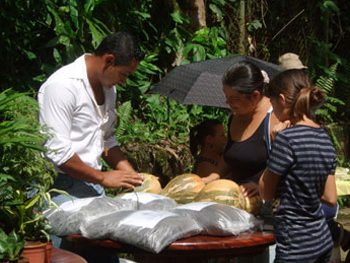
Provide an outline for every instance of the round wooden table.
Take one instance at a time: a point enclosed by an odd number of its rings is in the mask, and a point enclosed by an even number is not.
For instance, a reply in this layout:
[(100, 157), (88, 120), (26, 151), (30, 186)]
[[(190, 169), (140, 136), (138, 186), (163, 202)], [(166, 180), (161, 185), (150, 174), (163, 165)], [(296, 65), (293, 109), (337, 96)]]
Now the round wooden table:
[(85, 259), (78, 255), (68, 251), (61, 249), (56, 248), (52, 248), (50, 263), (87, 263), (87, 261)]
[[(87, 239), (79, 235), (72, 235), (68, 237), (68, 240), (82, 246), (100, 247), (112, 249), (117, 252), (124, 253), (131, 253), (141, 258), (146, 256), (149, 257), (168, 259), (175, 258), (182, 258), (180, 262), (194, 262), (194, 257), (203, 260), (204, 258), (225, 257), (252, 256), (262, 253), (266, 248), (274, 243), (274, 235), (269, 232), (254, 232), (252, 233), (246, 233), (236, 236), (218, 237), (220, 236), (195, 236), (188, 238), (175, 241), (158, 254), (155, 254), (133, 246), (110, 240)], [(163, 262), (171, 262), (165, 260)]]

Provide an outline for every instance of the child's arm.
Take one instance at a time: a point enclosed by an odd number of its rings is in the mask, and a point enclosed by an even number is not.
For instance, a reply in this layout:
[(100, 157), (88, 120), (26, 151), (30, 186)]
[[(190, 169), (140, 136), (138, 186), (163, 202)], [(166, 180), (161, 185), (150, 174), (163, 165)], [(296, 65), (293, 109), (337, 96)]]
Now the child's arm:
[(210, 182), (215, 180), (220, 179), (220, 176), (216, 167), (212, 163), (206, 162), (201, 162), (198, 166), (196, 170), (194, 173), (201, 177), (204, 183), (206, 184)]
[(217, 173), (214, 172), (212, 173), (207, 176), (202, 178), (202, 181), (206, 184), (207, 184), (213, 181), (220, 179), (220, 175)]
[(337, 202), (337, 194), (335, 180), (335, 176), (333, 175), (328, 175), (325, 185), (323, 194), (321, 197), (321, 201), (326, 204), (330, 206), (334, 206)]
[(231, 179), (230, 168), (223, 158), (224, 157), (222, 157), (219, 162), (217, 170), (218, 170), (218, 174), (220, 175), (220, 178), (225, 179)]
[(259, 183), (259, 192), (261, 197), (266, 201), (271, 201), (275, 197), (277, 190), (278, 185), (280, 178), (280, 176), (274, 173), (267, 169), (265, 169), (265, 170), (260, 178)]

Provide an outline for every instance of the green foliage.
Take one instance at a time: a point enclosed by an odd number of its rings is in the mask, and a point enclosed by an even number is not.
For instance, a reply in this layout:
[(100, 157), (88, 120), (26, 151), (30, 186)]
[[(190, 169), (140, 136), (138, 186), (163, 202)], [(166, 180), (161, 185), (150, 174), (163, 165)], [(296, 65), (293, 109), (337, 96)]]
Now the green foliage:
[(23, 252), (24, 247), (26, 243), (24, 239), (22, 238), (13, 230), (7, 235), (0, 227), (0, 261), (14, 261), (19, 260)]
[[(119, 126), (116, 130), (118, 138), (122, 145), (147, 144), (155, 145), (168, 144), (164, 148), (173, 150), (181, 156), (184, 151), (178, 145), (187, 147), (188, 133), (190, 128), (206, 117), (210, 118), (217, 117), (224, 120), (227, 116), (227, 110), (196, 106), (185, 106), (157, 95), (148, 95), (147, 91), (165, 74), (175, 66), (203, 60), (227, 56), (237, 52), (240, 33), (238, 29), (240, 0), (215, 0), (205, 1), (207, 27), (194, 32), (191, 28), (191, 21), (185, 6), (189, 6), (186, 1), (136, 0), (123, 1), (103, 0), (89, 0), (82, 3), (77, 0), (14, 1), (5, 0), (1, 2), (0, 25), (7, 25), (1, 28), (0, 51), (0, 60), (7, 64), (0, 71), (0, 91), (6, 90), (10, 87), (18, 91), (31, 91), (33, 95), (44, 80), (57, 68), (70, 62), (85, 52), (92, 52), (105, 36), (111, 32), (123, 30), (131, 33), (137, 37), (147, 55), (136, 72), (127, 82), (125, 87), (118, 87), (117, 111), (120, 119)], [(347, 44), (340, 48), (348, 29), (349, 22), (343, 12), (339, 12), (339, 5), (346, 11), (349, 5), (346, 1), (339, 2), (328, 0), (318, 1), (316, 9), (313, 1), (246, 1), (246, 44), (248, 54), (264, 59), (276, 62), (279, 55), (288, 52), (298, 53), (307, 64), (315, 79), (320, 76), (320, 84), (327, 92), (327, 103), (317, 113), (325, 124), (347, 122), (350, 111), (348, 100), (349, 90), (349, 82), (346, 59), (340, 59), (340, 54), (346, 58)], [(18, 107), (6, 112), (0, 124), (0, 141), (5, 149), (12, 154), (4, 157), (0, 156), (4, 164), (1, 173), (6, 174), (6, 169), (17, 169), (10, 175), (23, 174), (33, 177), (40, 172), (38, 168), (46, 165), (33, 151), (42, 151), (40, 140), (29, 123), (36, 124), (37, 115), (34, 109), (29, 109), (25, 119), (12, 115), (19, 111)], [(31, 105), (34, 101), (24, 96), (21, 103)], [(331, 73), (333, 65), (338, 63), (340, 68), (336, 74)], [(297, 17), (294, 10), (306, 10), (301, 16)], [(24, 156), (30, 157), (30, 162), (20, 158), (23, 151)], [(322, 23), (315, 23), (320, 16)], [(324, 25), (328, 25), (329, 30), (324, 30)], [(337, 23), (338, 19), (345, 24)]]
[(1, 172), (9, 174), (19, 181), (22, 181), (26, 184), (35, 179), (47, 187), (52, 181), (52, 176), (48, 168), (52, 167), (51, 163), (42, 158), (41, 153), (45, 151), (42, 145), (46, 138), (39, 132), (40, 126), (37, 119), (38, 113), (38, 106), (36, 100), (24, 93), (23, 94), (13, 93), (10, 89), (0, 93), (0, 103), (2, 106), (0, 110), (0, 118), (2, 121), (0, 125), (0, 132), (1, 136), (0, 143), (0, 148)]
[[(316, 116), (319, 122), (326, 126), (329, 134), (338, 152), (341, 152), (342, 148), (340, 140), (344, 138), (338, 138), (339, 133), (335, 133), (339, 126), (337, 118), (339, 118), (341, 112), (342, 111), (338, 110), (345, 106), (345, 102), (343, 100), (333, 97), (338, 79), (337, 75), (338, 63), (336, 63), (328, 68), (324, 69), (324, 75), (319, 76), (315, 82), (316, 86), (321, 87), (326, 95), (326, 103), (320, 108), (316, 110)], [(338, 158), (341, 163), (344, 158), (338, 154)]]
[(46, 151), (42, 145), (46, 138), (40, 131), (40, 126), (37, 119), (38, 111), (38, 106), (36, 100), (24, 93), (16, 93), (11, 90), (6, 90), (0, 94), (0, 118), (2, 121), (0, 127), (1, 138), (0, 144), (0, 227), (7, 233), (13, 230), (22, 237), (28, 240), (32, 240), (49, 239), (48, 231), (50, 229), (46, 220), (41, 213), (47, 204), (51, 203), (49, 192), (49, 188), (52, 183), (55, 174), (52, 164), (41, 155)]
[(128, 127), (127, 127), (131, 117), (132, 109), (131, 102), (129, 101), (125, 102), (116, 110), (116, 113), (118, 117), (118, 121), (117, 128), (115, 134), (115, 135), (117, 138), (121, 138), (123, 134), (124, 134)]
[[(172, 151), (177, 152), (187, 152), (190, 159), (188, 147), (189, 132), (190, 128), (205, 118), (211, 118), (214, 116), (225, 120), (228, 115), (227, 110), (208, 107), (182, 105), (175, 101), (155, 94), (146, 94), (145, 92), (152, 87), (152, 81), (150, 81), (150, 75), (155, 77), (163, 72), (152, 63), (157, 63), (158, 57), (154, 55), (149, 55), (145, 60), (148, 70), (147, 72), (140, 67), (131, 79), (126, 85), (136, 88), (125, 90), (122, 95), (122, 101), (131, 100), (134, 109), (127, 129), (123, 128), (124, 132), (122, 136), (117, 136), (118, 140), (123, 146), (132, 143), (138, 145), (155, 145), (169, 153), (168, 157), (165, 156), (153, 158), (167, 158), (164, 160), (158, 160), (163, 168), (167, 166), (164, 162), (168, 162), (171, 158), (169, 156), (175, 156)], [(168, 54), (175, 54), (175, 64), (183, 64), (213, 58), (224, 57), (228, 54), (226, 47), (227, 32), (221, 27), (205, 28), (197, 31), (192, 34), (185, 28), (189, 22), (189, 18), (178, 10), (170, 15), (174, 23), (174, 27), (161, 35), (159, 46), (157, 48), (166, 50)], [(187, 160), (184, 169), (188, 171), (191, 160)], [(144, 168), (134, 167), (139, 170)], [(184, 157), (183, 153), (180, 158)], [(149, 158), (145, 156), (142, 158)]]
[(225, 57), (229, 55), (226, 48), (227, 40), (227, 32), (222, 28), (213, 27), (211, 28), (204, 28), (194, 32), (192, 39), (184, 46), (182, 55), (184, 59), (181, 64), (186, 64), (191, 62), (202, 61), (208, 59), (218, 58)]
[(253, 32), (256, 30), (260, 29), (262, 28), (262, 24), (259, 20), (255, 20), (250, 23), (249, 24), (247, 27), (248, 32), (252, 33)]
[(210, 4), (209, 5), (210, 10), (215, 14), (218, 19), (218, 20), (222, 20), (224, 16), (223, 11), (222, 11), (226, 4), (224, 0), (212, 0)]
[(345, 106), (345, 102), (340, 99), (333, 97), (335, 89), (335, 85), (337, 80), (337, 71), (338, 65), (337, 63), (333, 65), (329, 69), (325, 69), (325, 75), (321, 75), (316, 81), (316, 86), (321, 87), (326, 94), (326, 102), (320, 110), (319, 108), (316, 112), (317, 117), (324, 123), (333, 124), (335, 121), (333, 117), (337, 112), (338, 107)]
[[(188, 17), (177, 10), (176, 12), (171, 14), (171, 18), (172, 18), (174, 23), (174, 27), (167, 32), (163, 33), (160, 39), (161, 42), (159, 46), (160, 49), (164, 49), (167, 53), (169, 55), (173, 53), (177, 57), (176, 60), (180, 58), (186, 42), (191, 36), (191, 33), (186, 29), (186, 25), (188, 25), (190, 21)], [(182, 62), (175, 62), (176, 64), (180, 64)]]
[(329, 69), (325, 69), (325, 70), (327, 74), (326, 76), (321, 76), (317, 79), (316, 84), (317, 85), (315, 86), (322, 87), (326, 94), (328, 95), (332, 95), (334, 91), (334, 85), (337, 79), (336, 72), (337, 72), (338, 64), (339, 63), (334, 63)]
[[(40, 72), (40, 63), (46, 63), (42, 50), (43, 45), (47, 42), (45, 36), (47, 32), (47, 28), (40, 23), (45, 17), (45, 5), (43, 1), (27, 0), (29, 1), (17, 1), (5, 0), (1, 1), (0, 14), (1, 33), (0, 44), (2, 47), (0, 50), (0, 61), (2, 61), (7, 65), (1, 67), (0, 74), (1, 81), (0, 88), (0, 92), (10, 87), (22, 91), (35, 90), (36, 81), (34, 79)], [(44, 14), (42, 19), (42, 14)]]
[(336, 12), (337, 13), (340, 11), (339, 8), (334, 1), (328, 0), (321, 0), (323, 1), (319, 1), (318, 4), (319, 7), (322, 15), (321, 18), (322, 20), (326, 20), (329, 19), (328, 16), (331, 15), (332, 12)]
[[(86, 1), (85, 5), (81, 5), (79, 1), (71, 0), (73, 1), (45, 0), (48, 12), (48, 16), (45, 23), (55, 31), (56, 35), (48, 44), (49, 46), (54, 47), (54, 57), (59, 66), (64, 61), (60, 54), (68, 54), (67, 61), (71, 61), (76, 58), (77, 53), (81, 53), (86, 50), (85, 43), (81, 41), (90, 34), (91, 36), (91, 43), (88, 47), (96, 48), (102, 40), (110, 31), (108, 28), (98, 17), (94, 16), (94, 10), (104, 1)], [(59, 46), (64, 46), (65, 50), (58, 50)]]
[(339, 196), (337, 200), (339, 204), (340, 207), (350, 207), (350, 196)]

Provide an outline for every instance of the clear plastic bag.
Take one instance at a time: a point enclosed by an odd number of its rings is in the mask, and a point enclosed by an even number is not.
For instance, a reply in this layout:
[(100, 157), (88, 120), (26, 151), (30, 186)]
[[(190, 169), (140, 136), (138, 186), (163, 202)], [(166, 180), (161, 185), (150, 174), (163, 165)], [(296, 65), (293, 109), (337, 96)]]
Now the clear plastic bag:
[(44, 211), (43, 215), (48, 219), (50, 223), (53, 227), (53, 234), (58, 236), (62, 236), (81, 233), (80, 228), (82, 224), (89, 221), (114, 212), (122, 210), (132, 210), (136, 208), (136, 202), (116, 199), (104, 196), (102, 197), (98, 197), (77, 199), (66, 202), (60, 205), (58, 209), (54, 208)]
[(168, 210), (174, 208), (178, 206), (177, 202), (171, 198), (156, 194), (150, 193), (137, 192), (132, 192), (115, 197), (115, 199), (127, 200), (131, 200), (132, 201), (137, 202), (137, 210)]
[(136, 246), (143, 249), (154, 253), (158, 253), (171, 243), (179, 239), (199, 234), (201, 230), (200, 226), (191, 218), (164, 211), (138, 210), (140, 211), (119, 211), (89, 222), (85, 224), (81, 230), (84, 237), (101, 239), (108, 238), (117, 241)]
[(206, 235), (226, 236), (233, 235), (237, 235), (243, 232), (254, 230), (262, 230), (263, 226), (263, 221), (257, 219), (251, 214), (241, 209), (232, 206), (214, 203), (215, 202), (196, 202), (180, 206), (169, 211), (177, 214), (193, 218), (202, 229), (201, 234)]

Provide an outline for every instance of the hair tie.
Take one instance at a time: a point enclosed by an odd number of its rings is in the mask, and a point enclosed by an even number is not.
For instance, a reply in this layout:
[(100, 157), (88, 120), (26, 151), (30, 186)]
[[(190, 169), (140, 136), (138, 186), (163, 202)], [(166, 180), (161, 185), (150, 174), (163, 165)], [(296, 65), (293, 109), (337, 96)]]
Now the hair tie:
[(261, 71), (264, 81), (263, 79), (264, 84), (265, 83), (269, 83), (270, 80), (268, 75), (266, 71), (262, 70)]

